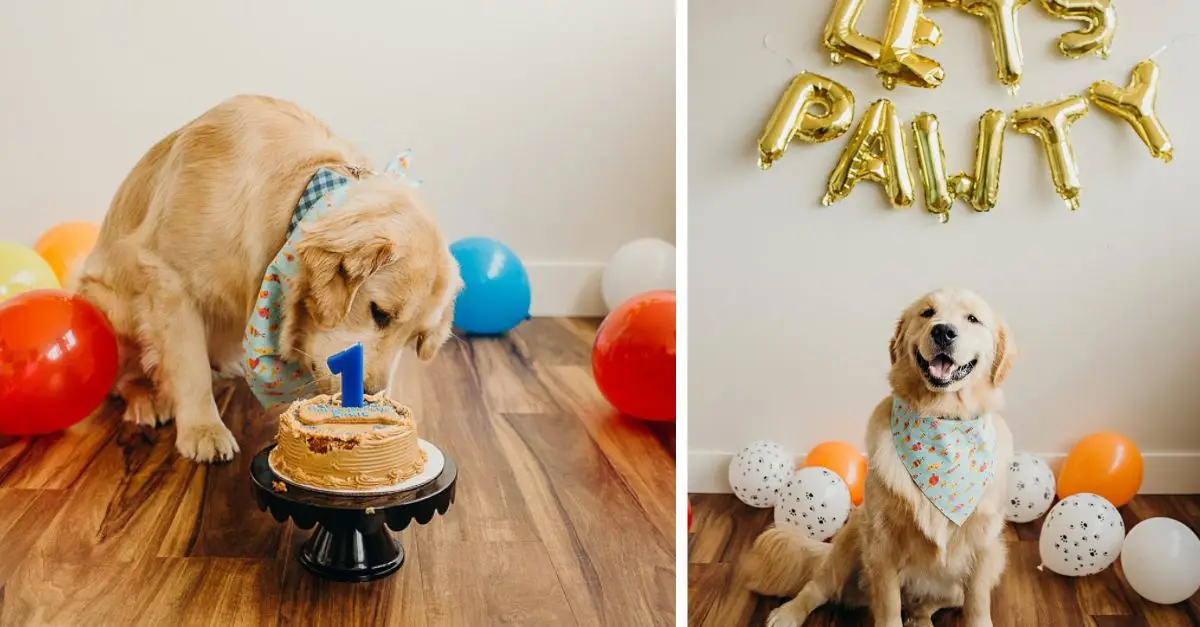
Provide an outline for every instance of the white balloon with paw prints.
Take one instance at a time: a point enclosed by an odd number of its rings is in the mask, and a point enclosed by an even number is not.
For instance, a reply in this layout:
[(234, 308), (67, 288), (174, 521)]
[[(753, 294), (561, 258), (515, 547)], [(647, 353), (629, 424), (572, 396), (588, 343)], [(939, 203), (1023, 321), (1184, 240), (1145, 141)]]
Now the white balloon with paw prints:
[(741, 501), (754, 507), (765, 508), (775, 505), (778, 490), (794, 469), (794, 456), (779, 444), (766, 441), (755, 441), (741, 450), (733, 459), (728, 470), (728, 478), (734, 493)]
[(1040, 557), (1044, 566), (1059, 574), (1070, 576), (1084, 576), (1098, 573), (1109, 567), (1118, 557), (1121, 551), (1125, 534), (1124, 522), (1119, 512), (1109, 501), (1098, 495), (1089, 493), (1082, 493), (1069, 496), (1058, 503), (1051, 509), (1043, 524), (1039, 541)]
[(1008, 468), (1006, 504), (1006, 519), (1011, 522), (1024, 523), (1032, 521), (1046, 513), (1053, 503), (1056, 486), (1055, 477), (1048, 464), (1039, 457), (1026, 453), (1022, 453), (1014, 456)]
[(851, 496), (848, 488), (840, 476), (823, 467), (806, 467), (792, 474), (780, 489), (775, 506), (774, 517), (777, 526), (794, 529), (814, 540), (823, 541), (833, 536), (847, 521), (851, 506)]

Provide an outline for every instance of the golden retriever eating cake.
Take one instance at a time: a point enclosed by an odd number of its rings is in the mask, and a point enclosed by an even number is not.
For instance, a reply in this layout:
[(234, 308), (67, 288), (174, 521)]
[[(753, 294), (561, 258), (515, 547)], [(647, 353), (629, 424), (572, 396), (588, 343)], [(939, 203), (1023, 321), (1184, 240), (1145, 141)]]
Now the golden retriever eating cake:
[(289, 102), (261, 96), (238, 96), (221, 103), (158, 142), (134, 167), (115, 195), (95, 245), (73, 285), (108, 316), (121, 341), (121, 372), (112, 390), (126, 402), (124, 419), (153, 426), (176, 419), (176, 446), (183, 456), (201, 462), (228, 460), (239, 450), (234, 436), (222, 422), (213, 395), (212, 376), (243, 376), (265, 408), (303, 397), (340, 392), (338, 378), (329, 373), (326, 358), (358, 341), (365, 347), (364, 386), (370, 394), (385, 389), (403, 348), (411, 345), (422, 360), (430, 360), (450, 334), (454, 300), (462, 286), (458, 268), (430, 211), (420, 200), (409, 177), (406, 153), (377, 173), (357, 150), (308, 112)]
[(1009, 371), (1014, 351), (1011, 334), (1004, 323), (980, 297), (964, 290), (944, 289), (923, 296), (902, 313), (889, 346), (892, 395), (878, 404), (867, 426), (868, 469), (862, 505), (853, 511), (844, 528), (826, 545), (779, 527), (764, 531), (740, 564), (749, 586), (762, 594), (794, 597), (770, 614), (768, 625), (778, 627), (802, 625), (812, 610), (828, 602), (868, 607), (875, 626), (931, 625), (933, 613), (944, 607), (962, 607), (967, 626), (991, 626), (990, 597), (1004, 569), (1005, 555), (1001, 534), (1004, 523), (1005, 472), (1012, 453), (1011, 435), (999, 413), (1002, 403), (1001, 385)]

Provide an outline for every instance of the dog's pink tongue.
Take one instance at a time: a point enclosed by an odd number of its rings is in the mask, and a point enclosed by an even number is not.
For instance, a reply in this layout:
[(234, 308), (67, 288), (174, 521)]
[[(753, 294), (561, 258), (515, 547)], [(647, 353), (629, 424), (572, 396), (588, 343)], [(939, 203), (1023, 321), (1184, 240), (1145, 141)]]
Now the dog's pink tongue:
[(935, 377), (939, 379), (950, 379), (954, 366), (953, 362), (943, 356), (939, 356), (932, 361), (929, 366), (929, 372)]

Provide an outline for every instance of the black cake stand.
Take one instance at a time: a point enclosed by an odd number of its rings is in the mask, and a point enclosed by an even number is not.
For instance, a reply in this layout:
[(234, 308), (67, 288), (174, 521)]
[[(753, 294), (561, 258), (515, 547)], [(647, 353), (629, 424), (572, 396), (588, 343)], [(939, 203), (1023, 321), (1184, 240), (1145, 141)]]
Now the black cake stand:
[[(300, 529), (315, 529), (302, 548), (299, 559), (306, 569), (321, 577), (338, 581), (371, 581), (394, 573), (404, 562), (404, 550), (387, 530), (402, 531), (414, 520), (423, 525), (429, 523), (436, 512), (444, 515), (454, 501), (457, 476), (456, 464), (446, 455), (443, 471), (432, 481), (415, 489), (387, 494), (355, 496), (332, 494), (310, 490), (284, 481), (270, 467), (268, 460), (273, 444), (260, 451), (252, 460), (250, 472), (259, 509), (270, 513), (279, 522), (286, 522), (289, 516)], [(280, 485), (286, 485), (286, 491), (276, 491)]]

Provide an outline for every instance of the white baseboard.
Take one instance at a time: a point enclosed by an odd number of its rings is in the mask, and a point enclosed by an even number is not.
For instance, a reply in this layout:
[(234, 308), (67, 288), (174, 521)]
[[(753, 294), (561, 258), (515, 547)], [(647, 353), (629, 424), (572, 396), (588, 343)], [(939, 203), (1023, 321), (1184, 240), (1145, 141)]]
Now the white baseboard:
[(600, 261), (532, 261), (524, 263), (532, 288), (531, 316), (604, 316), (607, 312), (601, 293), (601, 278), (605, 263)]
[[(1144, 476), (1140, 494), (1191, 494), (1200, 493), (1200, 451), (1192, 452), (1143, 452)], [(727, 472), (734, 453), (713, 451), (689, 451), (688, 456), (688, 493), (731, 493)], [(1039, 454), (1057, 473), (1065, 457), (1065, 453)], [(803, 457), (797, 457), (797, 465), (803, 461)]]

